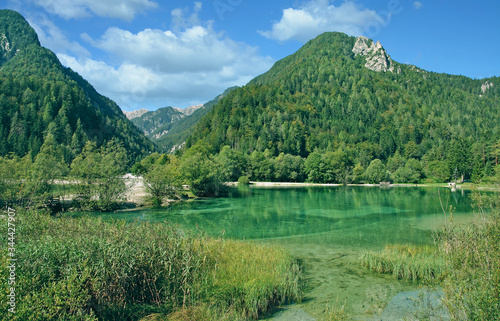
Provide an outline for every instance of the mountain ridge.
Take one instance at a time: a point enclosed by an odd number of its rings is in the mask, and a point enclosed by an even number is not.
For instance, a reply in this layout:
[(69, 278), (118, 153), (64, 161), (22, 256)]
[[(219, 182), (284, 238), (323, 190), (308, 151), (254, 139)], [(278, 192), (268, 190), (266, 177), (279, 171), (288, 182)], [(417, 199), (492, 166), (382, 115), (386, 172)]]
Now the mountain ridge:
[[(200, 144), (207, 147), (211, 153), (217, 153), (226, 145), (247, 154), (268, 151), (268, 155), (276, 157), (282, 153), (307, 158), (316, 151), (323, 153), (339, 151), (346, 153), (351, 163), (368, 167), (370, 159), (378, 158), (386, 162), (397, 153), (408, 159), (412, 158), (427, 162), (432, 161), (447, 162), (459, 144), (470, 156), (479, 157), (477, 151), (491, 147), (494, 141), (500, 139), (500, 112), (498, 108), (500, 98), (499, 77), (478, 80), (465, 77), (427, 71), (392, 60), (380, 43), (339, 33), (325, 33), (310, 41), (293, 54), (275, 63), (269, 71), (253, 79), (247, 85), (232, 92), (218, 103), (210, 113), (199, 121), (193, 134), (187, 141), (187, 148)], [(462, 158), (461, 162), (467, 165), (456, 165), (460, 171), (469, 176), (472, 170), (470, 164), (479, 160)]]
[(192, 131), (194, 126), (198, 120), (211, 110), (216, 103), (222, 98), (237, 87), (227, 88), (224, 92), (205, 104), (195, 105), (182, 109), (174, 107), (167, 107), (161, 108), (155, 111), (149, 111), (138, 117), (133, 118), (132, 122), (144, 132), (148, 138), (152, 140), (162, 152), (173, 152), (182, 147), (185, 141)]
[(101, 95), (81, 76), (69, 68), (63, 66), (53, 52), (41, 46), (35, 31), (21, 15), (14, 11), (5, 9), (0, 11), (0, 36), (3, 40), (2, 53), (2, 62), (0, 69), (0, 156), (13, 152), (20, 157), (30, 153), (32, 157), (36, 156), (49, 133), (54, 137), (67, 163), (77, 155), (87, 140), (91, 140), (100, 145), (112, 139), (120, 141), (130, 151), (131, 160), (136, 160), (154, 148), (141, 131), (126, 118), (117, 104), (108, 98)]

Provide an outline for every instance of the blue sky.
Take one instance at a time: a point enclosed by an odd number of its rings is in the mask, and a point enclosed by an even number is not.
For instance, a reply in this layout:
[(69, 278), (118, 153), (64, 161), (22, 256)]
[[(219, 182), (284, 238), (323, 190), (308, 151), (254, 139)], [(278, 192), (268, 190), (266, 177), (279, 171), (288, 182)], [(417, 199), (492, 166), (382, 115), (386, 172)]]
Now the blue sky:
[(210, 0), (204, 1), (166, 0), (3, 0), (3, 7), (19, 11), (36, 30), (43, 45), (56, 53), (63, 64), (72, 68), (85, 78), (101, 93), (111, 98), (127, 111), (143, 108), (151, 110), (166, 106), (185, 107), (206, 102), (221, 93), (230, 86), (245, 84), (254, 77), (266, 71), (277, 61), (293, 53), (309, 40), (326, 31), (340, 31), (355, 36), (363, 35), (381, 43), (395, 61), (414, 65), (430, 71), (459, 74), (474, 78), (500, 77), (500, 2), (496, 0), (475, 1), (451, 0), (275, 0), (271, 1), (249, 0)]

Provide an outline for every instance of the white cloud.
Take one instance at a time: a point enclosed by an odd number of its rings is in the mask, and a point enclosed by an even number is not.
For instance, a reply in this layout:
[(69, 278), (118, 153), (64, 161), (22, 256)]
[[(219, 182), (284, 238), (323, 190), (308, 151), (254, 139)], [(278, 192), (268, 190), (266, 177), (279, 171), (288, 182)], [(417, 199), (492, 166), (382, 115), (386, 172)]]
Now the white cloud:
[(122, 109), (130, 111), (141, 108), (154, 109), (167, 106), (185, 107), (209, 101), (229, 87), (236, 85), (244, 85), (254, 77), (270, 68), (272, 62), (268, 59), (259, 57), (249, 57), (249, 61), (232, 64), (210, 72), (196, 72), (188, 71), (173, 73), (163, 73), (157, 70), (135, 64), (124, 63), (117, 67), (111, 66), (105, 62), (86, 58), (79, 59), (63, 54), (57, 55), (62, 63), (77, 72), (90, 82), (100, 93), (114, 100)]
[(338, 31), (357, 36), (364, 34), (366, 29), (375, 24), (384, 24), (384, 21), (375, 11), (363, 8), (352, 1), (346, 1), (339, 6), (331, 5), (329, 0), (313, 0), (303, 5), (300, 9), (287, 8), (283, 10), (283, 14), (281, 20), (273, 24), (272, 30), (268, 31), (260, 31), (259, 33), (268, 38), (280, 41), (297, 40), (301, 42), (305, 42), (324, 32), (333, 31)]
[(32, 16), (27, 19), (29, 23), (35, 30), (42, 46), (49, 48), (53, 51), (59, 53), (67, 53), (71, 52), (80, 57), (91, 56), (88, 50), (75, 41), (70, 41), (67, 37), (65, 33), (43, 14), (39, 14), (35, 16)]
[(417, 10), (419, 10), (423, 5), (423, 3), (419, 1), (415, 1), (413, 4), (414, 8)]
[[(94, 39), (87, 35), (83, 35), (84, 39), (96, 47), (104, 51), (118, 62), (118, 66), (111, 66), (108, 62), (94, 60), (88, 57), (75, 58), (66, 54), (58, 54), (62, 63), (76, 71), (90, 82), (98, 91), (114, 100), (125, 110), (144, 108), (152, 109), (170, 105), (181, 107), (207, 102), (229, 87), (236, 85), (244, 85), (254, 77), (268, 70), (274, 61), (272, 58), (259, 55), (258, 48), (252, 47), (244, 43), (236, 42), (214, 31), (209, 21), (205, 26), (194, 25), (179, 31), (148, 29), (135, 33), (115, 27), (109, 29), (98, 39)], [(171, 15), (185, 14), (174, 10)]]
[(117, 18), (131, 21), (137, 13), (156, 8), (158, 6), (155, 2), (148, 0), (30, 0), (35, 4), (43, 8), (47, 11), (58, 15), (66, 19), (87, 17), (94, 15), (105, 17)]

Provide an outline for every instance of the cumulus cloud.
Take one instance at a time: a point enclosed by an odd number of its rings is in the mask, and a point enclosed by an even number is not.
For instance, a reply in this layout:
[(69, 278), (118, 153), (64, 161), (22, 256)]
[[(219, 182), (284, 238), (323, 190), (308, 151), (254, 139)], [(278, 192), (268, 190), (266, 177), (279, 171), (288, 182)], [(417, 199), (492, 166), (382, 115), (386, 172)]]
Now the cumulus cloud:
[(129, 111), (141, 108), (154, 109), (167, 106), (185, 107), (209, 101), (229, 87), (236, 85), (244, 85), (254, 77), (268, 69), (272, 62), (267, 58), (254, 57), (245, 63), (235, 63), (210, 72), (196, 72), (188, 71), (173, 73), (164, 73), (153, 68), (145, 67), (136, 64), (124, 63), (116, 68), (103, 61), (98, 61), (88, 58), (82, 58), (78, 59), (64, 54), (57, 55), (62, 63), (77, 72), (90, 82), (100, 93), (114, 100), (123, 109)]
[(366, 29), (375, 24), (383, 24), (384, 20), (375, 11), (363, 8), (352, 1), (346, 1), (338, 6), (331, 4), (329, 0), (312, 0), (298, 9), (290, 8), (284, 9), (281, 20), (274, 23), (271, 31), (260, 31), (259, 33), (267, 38), (280, 41), (297, 40), (301, 42), (305, 42), (324, 32), (333, 31), (338, 31), (357, 36), (362, 35)]
[[(92, 45), (102, 50), (120, 64), (112, 66), (106, 62), (86, 57), (75, 58), (66, 54), (58, 55), (63, 64), (70, 67), (92, 83), (100, 92), (116, 101), (123, 109), (130, 110), (140, 108), (155, 108), (170, 105), (182, 107), (206, 102), (222, 92), (227, 88), (236, 85), (244, 85), (254, 77), (268, 70), (274, 61), (272, 58), (259, 55), (258, 48), (234, 41), (213, 30), (212, 25), (209, 21), (204, 25), (194, 25), (178, 31), (168, 30), (148, 29), (135, 33), (115, 27), (108, 29), (99, 39), (94, 39), (87, 35), (83, 35), (84, 39)], [(174, 10), (171, 15), (181, 17), (184, 13)], [(195, 4), (195, 12), (201, 9), (201, 4)], [(194, 21), (192, 15), (185, 19)]]
[(156, 8), (158, 6), (155, 2), (148, 0), (66, 0), (30, 0), (35, 4), (43, 8), (47, 11), (58, 15), (66, 19), (87, 17), (94, 15), (103, 17), (107, 17), (123, 19), (129, 21), (133, 19), (137, 13)]
[(39, 14), (35, 16), (31, 16), (27, 19), (29, 23), (35, 30), (42, 46), (49, 48), (53, 51), (59, 53), (72, 53), (80, 57), (86, 57), (91, 55), (88, 50), (75, 41), (70, 41), (67, 37), (65, 33), (43, 14)]

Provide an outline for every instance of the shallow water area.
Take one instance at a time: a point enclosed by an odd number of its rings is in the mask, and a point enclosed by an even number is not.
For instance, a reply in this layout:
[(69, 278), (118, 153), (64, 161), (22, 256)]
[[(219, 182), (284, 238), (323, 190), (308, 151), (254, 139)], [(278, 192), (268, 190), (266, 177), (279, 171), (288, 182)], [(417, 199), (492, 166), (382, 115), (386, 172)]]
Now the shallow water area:
[(274, 315), (269, 316), (267, 320), (312, 320), (321, 320), (328, 305), (346, 303), (351, 319), (368, 320), (381, 315), (387, 305), (397, 293), (417, 290), (417, 285), (399, 281), (389, 275), (380, 275), (369, 271), (360, 264), (359, 259), (362, 253), (368, 250), (382, 250), (386, 244), (428, 244), (433, 242), (432, 234), (444, 221), (443, 207), (448, 208), (451, 204), (455, 209), (453, 215), (454, 219), (465, 222), (473, 216), (468, 191), (453, 192), (446, 188), (439, 188), (405, 187), (382, 188), (378, 187), (341, 187), (289, 187), (247, 188), (236, 190), (227, 198), (198, 200), (161, 209), (147, 209), (107, 214), (90, 214), (111, 218), (165, 221), (179, 225), (184, 228), (201, 230), (213, 236), (223, 235), (228, 238), (275, 244), (286, 247), (302, 263), (307, 282), (304, 301), (278, 310)]

